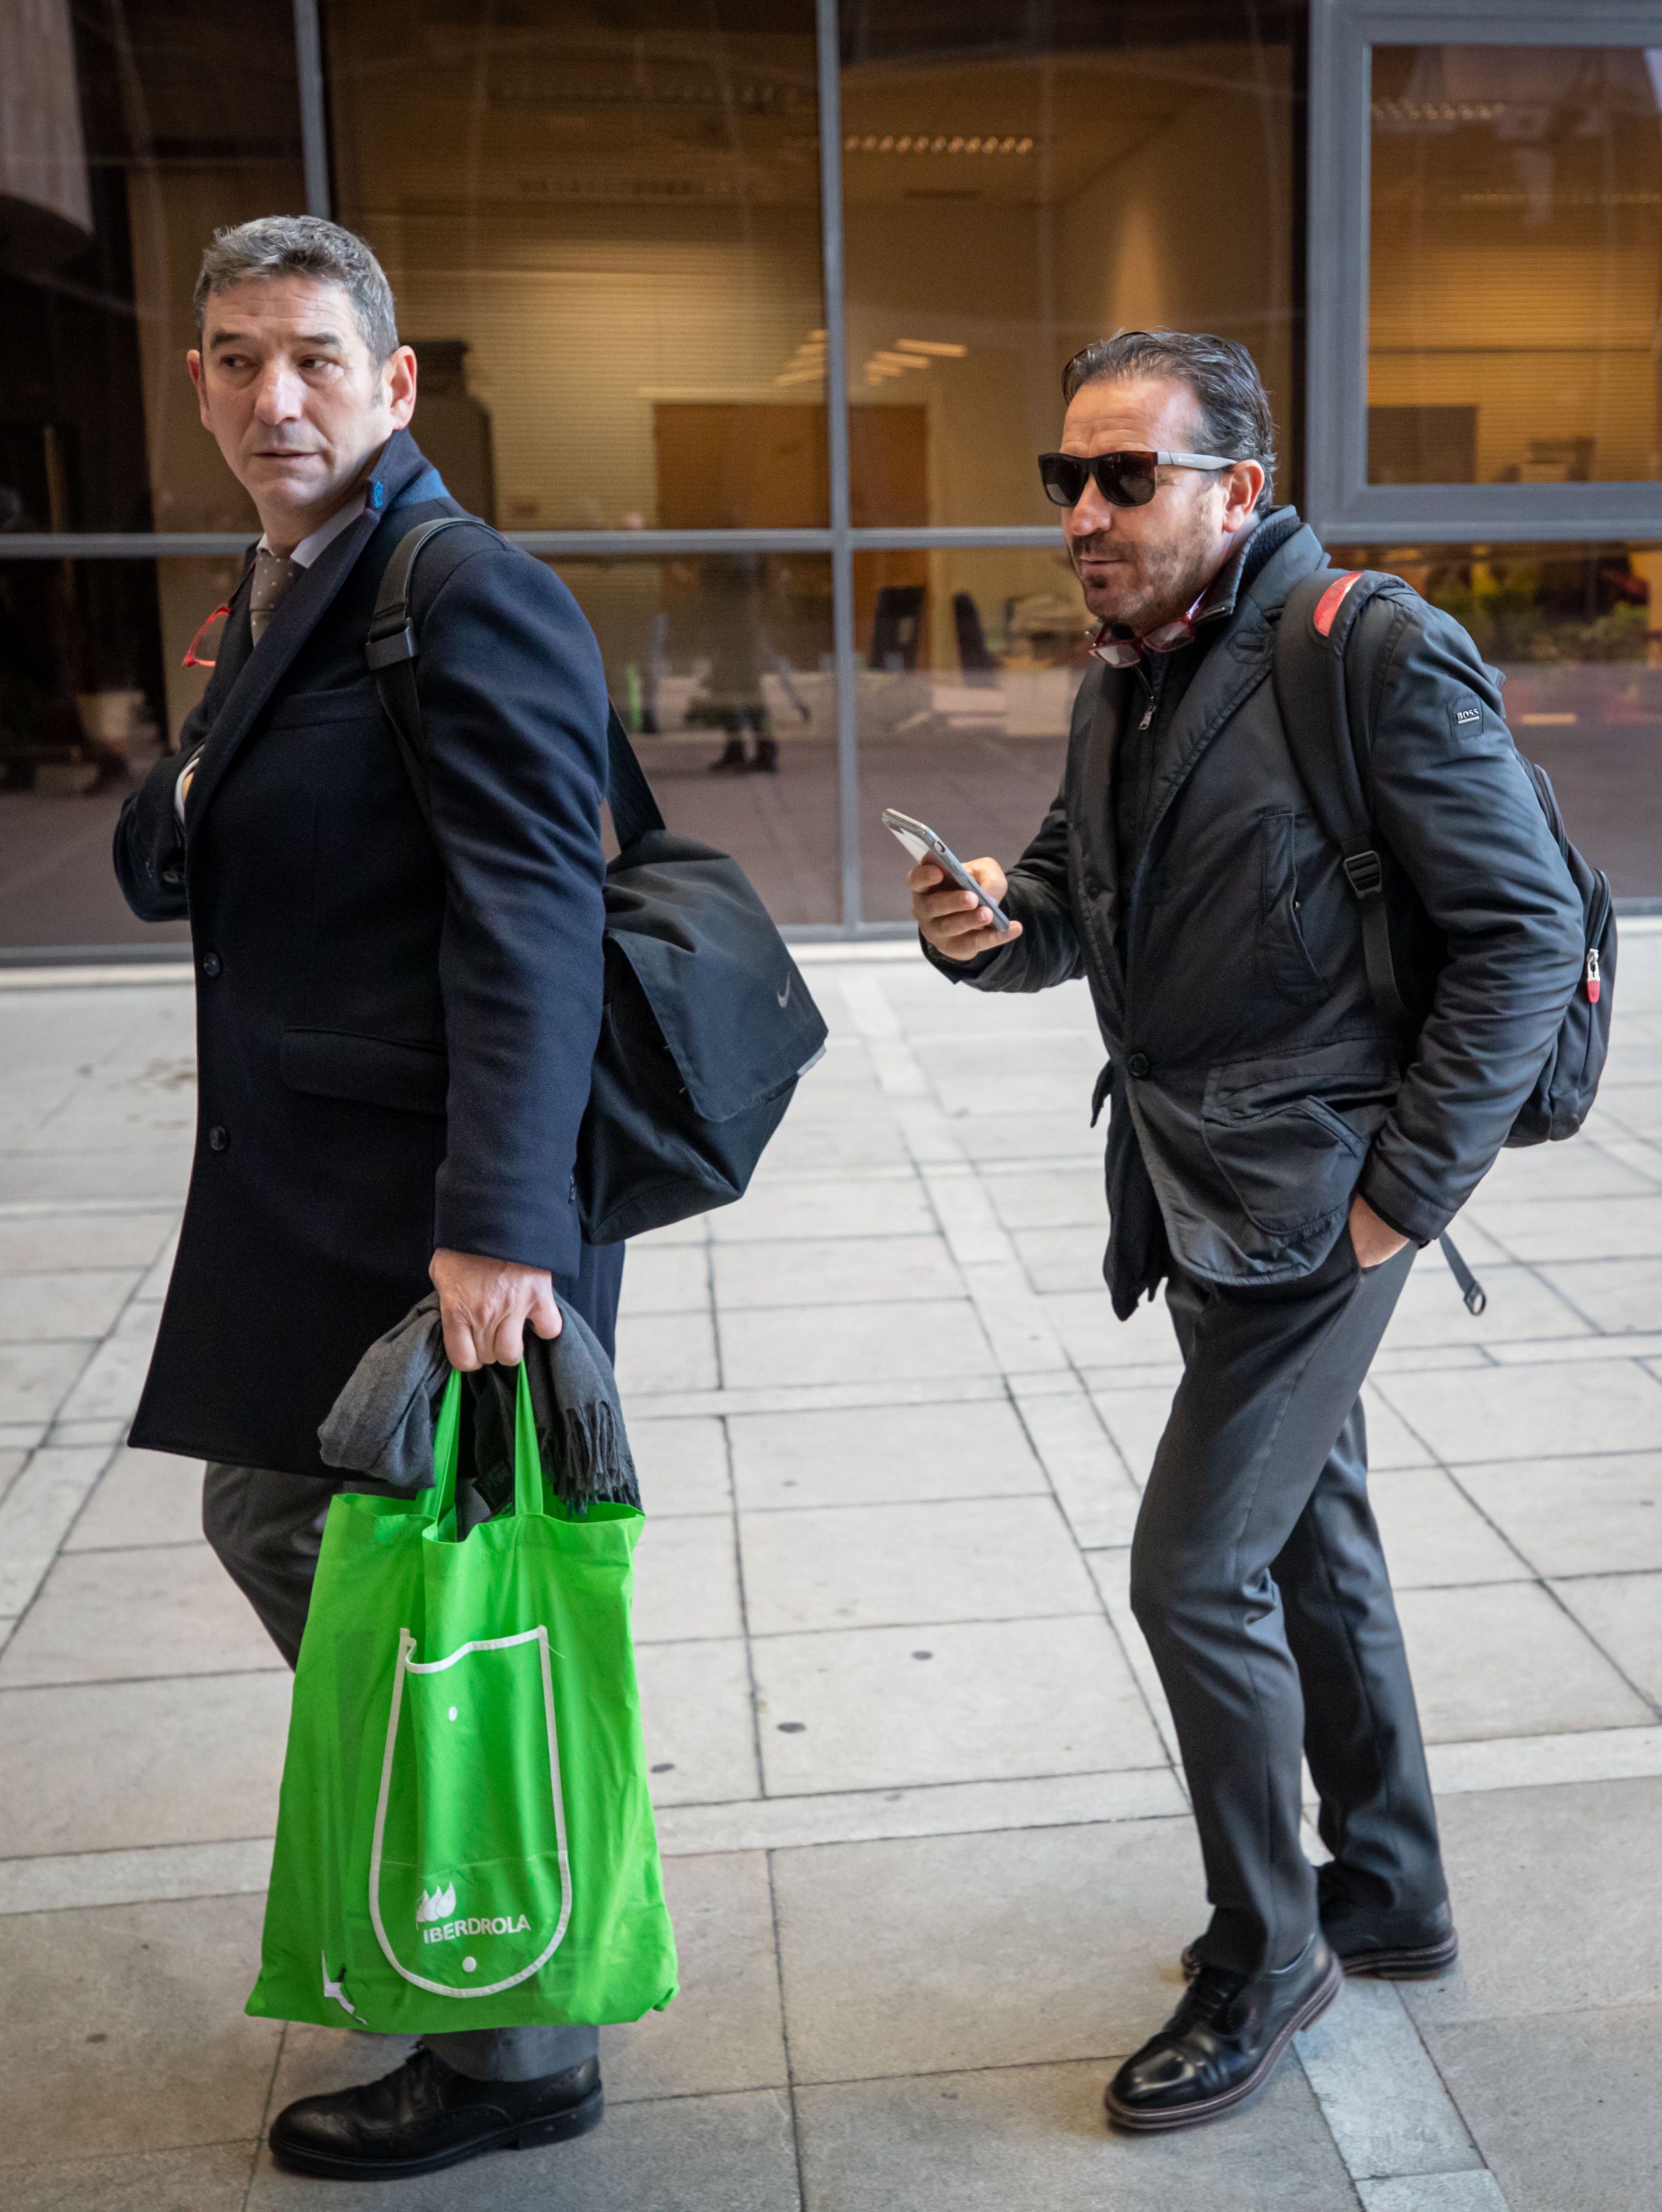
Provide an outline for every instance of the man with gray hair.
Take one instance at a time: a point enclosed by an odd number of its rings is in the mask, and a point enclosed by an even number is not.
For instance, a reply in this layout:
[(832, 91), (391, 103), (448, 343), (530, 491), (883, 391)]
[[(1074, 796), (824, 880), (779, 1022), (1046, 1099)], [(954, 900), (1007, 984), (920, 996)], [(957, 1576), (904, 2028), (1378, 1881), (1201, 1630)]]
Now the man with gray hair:
[[(1458, 625), (1403, 588), (1363, 604), (1347, 665), (1372, 668), (1370, 804), (1415, 968), (1414, 1034), (1389, 1024), (1372, 994), (1357, 896), (1301, 781), (1270, 675), (1288, 595), (1326, 562), (1294, 510), (1271, 505), (1274, 424), (1251, 356), (1221, 337), (1166, 331), (1124, 332), (1087, 348), (1067, 368), (1062, 447), (1038, 463), (1099, 634), (1075, 707), (1062, 790), (1010, 877), (990, 858), (969, 867), (1009, 917), (1005, 934), (928, 860), (911, 872), (914, 915), (941, 972), (983, 989), (1030, 991), (1086, 976), (1108, 1054), (1095, 1103), (1109, 1099), (1107, 1284), (1122, 1321), (1164, 1282), (1184, 1369), (1145, 1489), (1131, 1552), (1131, 1601), (1166, 1688), (1193, 1802), (1213, 1917), (1183, 1961), (1191, 1986), (1169, 2022), (1118, 2069), (1105, 2097), (1113, 2124), (1138, 2131), (1183, 2127), (1233, 2109), (1264, 2084), (1293, 2034), (1330, 2004), (1343, 1972), (1419, 1978), (1446, 1972), (1457, 1951), (1412, 1685), (1368, 1495), (1361, 1387), (1419, 1246), (1438, 1236), (1494, 1160), (1555, 1037), (1584, 957), (1581, 902), (1508, 736), (1492, 678)], [(1313, 1870), (1300, 1840), (1300, 1752), (1316, 1783), (1330, 1863)]]
[[(362, 239), (315, 217), (271, 217), (216, 234), (196, 290), (198, 344), (187, 356), (204, 422), (256, 508), (263, 530), (226, 613), (204, 700), (119, 819), (115, 863), (129, 903), (145, 920), (190, 917), (198, 979), (198, 1134), (188, 1203), (154, 1358), (131, 1436), (135, 1445), (205, 1459), (204, 1532), (291, 1665), (297, 1655), (329, 1500), (349, 1484), (320, 1460), (318, 1429), (366, 1348), (435, 1286), (450, 1362), (460, 1370), (522, 1359), (525, 1329), (556, 1337), (564, 1299), (612, 1352), (624, 1247), (581, 1243), (572, 1168), (600, 1020), (607, 706), (600, 655), (582, 613), (553, 573), (479, 525), (435, 538), (415, 574), (429, 821), (381, 708), (364, 649), (383, 569), (411, 527), (460, 510), (409, 435), (417, 380), (382, 269)], [(301, 2098), (270, 2130), (275, 2155), (301, 2172), (346, 2179), (416, 2176), (500, 2145), (557, 2142), (598, 2124), (603, 2106), (594, 2027), (472, 2031), (430, 2037), (380, 2082)]]

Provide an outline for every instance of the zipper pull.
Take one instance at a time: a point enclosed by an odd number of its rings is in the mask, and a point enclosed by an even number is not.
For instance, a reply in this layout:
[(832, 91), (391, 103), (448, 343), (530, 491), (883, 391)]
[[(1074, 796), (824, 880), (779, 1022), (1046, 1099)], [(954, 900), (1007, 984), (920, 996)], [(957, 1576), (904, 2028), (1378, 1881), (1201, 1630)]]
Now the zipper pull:
[(1584, 975), (1584, 981), (1586, 997), (1590, 1004), (1598, 1004), (1601, 994), (1601, 982), (1598, 954), (1596, 948), (1589, 948), (1586, 954)]
[(1138, 726), (1139, 732), (1145, 731), (1149, 727), (1154, 710), (1154, 703), (1152, 697)]

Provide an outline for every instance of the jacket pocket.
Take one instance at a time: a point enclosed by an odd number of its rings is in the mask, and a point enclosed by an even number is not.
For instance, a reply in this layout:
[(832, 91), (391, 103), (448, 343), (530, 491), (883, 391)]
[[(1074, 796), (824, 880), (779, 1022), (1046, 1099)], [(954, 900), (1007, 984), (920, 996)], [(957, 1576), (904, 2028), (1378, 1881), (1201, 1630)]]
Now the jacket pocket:
[(1202, 1136), (1208, 1152), (1251, 1224), (1263, 1231), (1287, 1238), (1305, 1232), (1348, 1204), (1373, 1135), (1387, 1115), (1399, 1079), (1391, 1055), (1360, 1039), (1291, 1054), (1226, 1065), (1211, 1071), (1202, 1106)]
[(1300, 921), (1301, 902), (1297, 871), (1294, 813), (1291, 809), (1267, 809), (1259, 816), (1260, 874), (1260, 908), (1258, 925), (1258, 962), (1262, 987), (1267, 998), (1303, 1005), (1318, 1004), (1329, 995), (1330, 985), (1308, 951)]
[(436, 1115), (445, 1113), (447, 1091), (447, 1056), (441, 1048), (350, 1033), (293, 1028), (283, 1031), (278, 1063), (284, 1085), (295, 1091), (411, 1113)]

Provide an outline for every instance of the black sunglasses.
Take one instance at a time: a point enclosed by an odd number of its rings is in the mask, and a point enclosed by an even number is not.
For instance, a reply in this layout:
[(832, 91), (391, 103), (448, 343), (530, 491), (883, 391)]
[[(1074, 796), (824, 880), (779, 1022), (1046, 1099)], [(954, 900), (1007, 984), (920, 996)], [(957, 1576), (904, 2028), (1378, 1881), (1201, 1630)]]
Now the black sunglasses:
[(1215, 471), (1236, 465), (1230, 458), (1179, 452), (1130, 451), (1109, 453), (1089, 458), (1059, 453), (1040, 454), (1038, 465), (1045, 494), (1053, 505), (1072, 509), (1082, 496), (1087, 482), (1093, 480), (1103, 498), (1111, 506), (1130, 508), (1148, 504), (1158, 488), (1155, 467), (1164, 465)]

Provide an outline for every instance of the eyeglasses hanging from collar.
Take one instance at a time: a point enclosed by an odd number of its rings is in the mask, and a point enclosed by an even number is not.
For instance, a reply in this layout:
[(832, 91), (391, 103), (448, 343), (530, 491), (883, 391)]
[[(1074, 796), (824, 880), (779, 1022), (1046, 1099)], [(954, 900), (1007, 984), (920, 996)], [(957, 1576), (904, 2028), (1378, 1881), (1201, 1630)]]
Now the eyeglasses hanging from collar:
[(215, 623), (228, 617), (231, 611), (230, 602), (219, 606), (201, 623), (187, 647), (180, 665), (186, 669), (198, 667), (211, 670), (216, 665), (216, 659), (204, 658), (197, 651), (206, 634)]

